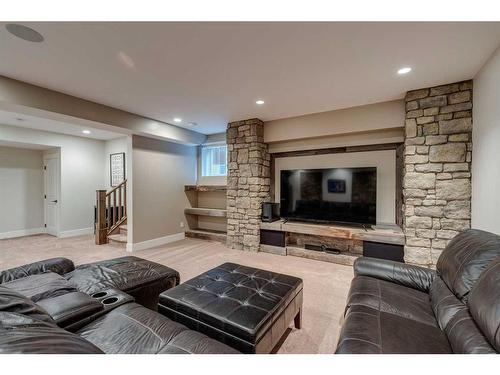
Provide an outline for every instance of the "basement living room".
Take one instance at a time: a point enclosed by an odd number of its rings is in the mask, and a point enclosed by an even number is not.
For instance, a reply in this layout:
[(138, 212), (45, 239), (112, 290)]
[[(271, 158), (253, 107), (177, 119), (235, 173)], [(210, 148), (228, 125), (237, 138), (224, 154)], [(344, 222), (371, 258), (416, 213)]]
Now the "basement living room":
[(0, 22), (0, 354), (338, 354), (334, 358), (357, 358), (346, 354), (497, 354), (500, 350), (500, 190), (500, 107), (500, 22), (57, 22)]

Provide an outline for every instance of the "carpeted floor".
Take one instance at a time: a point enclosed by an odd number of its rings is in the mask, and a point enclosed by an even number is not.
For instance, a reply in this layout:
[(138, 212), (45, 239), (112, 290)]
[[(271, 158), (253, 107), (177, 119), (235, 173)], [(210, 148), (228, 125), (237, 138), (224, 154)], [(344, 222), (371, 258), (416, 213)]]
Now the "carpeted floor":
[[(353, 274), (351, 267), (290, 256), (286, 257), (264, 253), (251, 253), (228, 249), (221, 243), (192, 239), (186, 239), (174, 243), (152, 249), (134, 252), (133, 255), (166, 265), (179, 271), (183, 282), (209, 269), (226, 262), (232, 262), (300, 277), (304, 282), (303, 328), (299, 330), (292, 328), (277, 353), (333, 353), (337, 340), (346, 297)], [(114, 244), (96, 246), (92, 236), (83, 236), (64, 239), (60, 239), (47, 235), (38, 235), (14, 239), (0, 240), (0, 270), (17, 266), (38, 260), (62, 256), (72, 259), (77, 264), (90, 262), (132, 254), (125, 252), (124, 245)]]

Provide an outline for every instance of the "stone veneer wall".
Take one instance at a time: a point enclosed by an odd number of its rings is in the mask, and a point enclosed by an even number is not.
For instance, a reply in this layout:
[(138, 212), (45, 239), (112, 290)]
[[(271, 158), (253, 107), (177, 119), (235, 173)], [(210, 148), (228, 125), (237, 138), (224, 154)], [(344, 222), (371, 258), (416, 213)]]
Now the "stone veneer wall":
[(270, 156), (263, 140), (263, 122), (257, 118), (229, 123), (227, 130), (228, 162), (227, 189), (227, 245), (231, 248), (255, 252), (259, 251), (260, 234), (261, 203), (269, 199), (270, 189)]
[(434, 267), (440, 254), (449, 241), (460, 231), (470, 227), (471, 176), (472, 126), (472, 81), (451, 84), (408, 92), (405, 99), (406, 110), (404, 164), (404, 229), (406, 237), (405, 256), (406, 262), (430, 267)]

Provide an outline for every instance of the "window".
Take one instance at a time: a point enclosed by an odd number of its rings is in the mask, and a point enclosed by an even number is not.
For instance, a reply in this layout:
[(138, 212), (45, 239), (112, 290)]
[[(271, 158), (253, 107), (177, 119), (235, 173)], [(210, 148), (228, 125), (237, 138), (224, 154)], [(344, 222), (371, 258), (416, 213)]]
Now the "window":
[(202, 146), (201, 153), (202, 172), (202, 176), (227, 176), (227, 145), (218, 145), (216, 146)]

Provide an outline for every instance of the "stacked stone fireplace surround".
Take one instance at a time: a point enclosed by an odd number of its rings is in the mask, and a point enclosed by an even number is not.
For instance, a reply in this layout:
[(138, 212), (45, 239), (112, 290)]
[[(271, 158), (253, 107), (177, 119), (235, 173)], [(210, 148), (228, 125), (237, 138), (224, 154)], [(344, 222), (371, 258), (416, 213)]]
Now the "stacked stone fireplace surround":
[(403, 227), (406, 237), (405, 262), (431, 267), (435, 266), (437, 259), (448, 242), (460, 231), (470, 228), (471, 204), (472, 107), (472, 80), (435, 87), (422, 89), (408, 92), (405, 98), (406, 112), (404, 158), (404, 179), (403, 188), (404, 218)]
[(228, 247), (236, 249), (255, 252), (259, 251), (260, 243), (260, 236), (261, 206), (263, 201), (269, 201), (270, 189), (270, 157), (267, 146), (263, 141), (264, 123), (258, 119), (249, 119), (242, 121), (229, 123), (227, 130), (228, 164), (227, 189), (227, 243)]
[[(411, 91), (405, 97), (406, 116), (405, 125), (403, 187), (403, 229), (406, 238), (405, 262), (433, 268), (439, 256), (446, 245), (459, 231), (470, 228), (470, 221), (472, 129), (472, 80)], [(227, 220), (227, 245), (235, 249), (259, 252), (261, 203), (270, 199), (270, 156), (263, 138), (264, 124), (259, 118), (228, 123), (227, 133), (228, 155)]]

